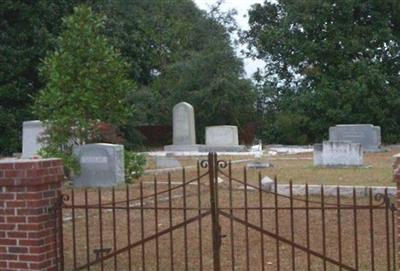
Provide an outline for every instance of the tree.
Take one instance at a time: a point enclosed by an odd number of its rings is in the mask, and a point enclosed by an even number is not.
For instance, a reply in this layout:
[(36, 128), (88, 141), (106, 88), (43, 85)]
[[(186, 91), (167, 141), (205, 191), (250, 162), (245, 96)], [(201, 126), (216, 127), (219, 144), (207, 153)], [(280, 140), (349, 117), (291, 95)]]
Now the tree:
[(1, 32), (0, 39), (0, 147), (0, 153), (5, 155), (20, 151), (22, 124), (23, 120), (29, 120), (33, 119), (33, 115), (31, 111), (31, 107), (33, 100), (39, 89), (43, 87), (38, 74), (38, 66), (41, 60), (49, 49), (53, 48), (54, 44), (54, 37), (60, 32), (61, 18), (63, 15), (72, 11), (72, 7), (76, 1), (64, 0), (58, 0), (50, 1), (44, 0), (26, 1), (0, 0), (0, 28)]
[(340, 123), (371, 123), (382, 127), (383, 137), (386, 142), (394, 142), (400, 140), (399, 130), (400, 126), (400, 94), (398, 90), (400, 86), (399, 68), (400, 36), (400, 3), (391, 0), (299, 1), (280, 0), (275, 3), (266, 2), (262, 5), (254, 5), (249, 14), (250, 30), (244, 33), (242, 40), (249, 43), (249, 54), (266, 62), (266, 68), (257, 76), (260, 80), (259, 97), (263, 114), (266, 120), (264, 134), (270, 141), (288, 137), (286, 126), (288, 122), (281, 119), (290, 119), (293, 126), (298, 129), (294, 136), (298, 138), (293, 141), (311, 143), (326, 137), (329, 126)]
[(48, 136), (46, 152), (70, 155), (72, 144), (83, 144), (90, 141), (93, 133), (100, 122), (109, 123), (116, 126), (124, 125), (134, 109), (127, 103), (126, 98), (130, 92), (134, 91), (134, 83), (128, 79), (128, 65), (103, 34), (105, 25), (105, 18), (94, 15), (90, 7), (84, 6), (74, 8), (74, 14), (63, 19), (63, 30), (56, 42), (56, 50), (46, 57), (40, 70), (47, 83), (44, 89), (40, 93), (35, 102), (35, 112), (45, 124)]
[(225, 124), (242, 125), (251, 119), (255, 99), (253, 87), (250, 81), (243, 78), (243, 62), (236, 56), (231, 44), (228, 30), (230, 13), (225, 15), (218, 11), (218, 6), (209, 13), (199, 10), (191, 0), (155, 1), (125, 1), (121, 0), (112, 2), (112, 7), (108, 6), (98, 7), (108, 14), (110, 19), (108, 23), (110, 36), (125, 55), (139, 65), (133, 65), (129, 74), (137, 79), (140, 85), (139, 90), (131, 100), (138, 109), (134, 119), (130, 122), (132, 127), (139, 123), (161, 124), (170, 124), (172, 107), (178, 102), (187, 101), (195, 107), (198, 138), (204, 138), (204, 127), (208, 125)]

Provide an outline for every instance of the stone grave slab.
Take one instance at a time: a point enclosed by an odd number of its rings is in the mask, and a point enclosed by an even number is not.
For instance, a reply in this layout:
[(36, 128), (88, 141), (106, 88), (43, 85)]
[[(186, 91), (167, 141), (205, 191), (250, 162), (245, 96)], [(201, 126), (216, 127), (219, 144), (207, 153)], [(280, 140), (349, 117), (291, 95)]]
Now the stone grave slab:
[(220, 126), (212, 126), (206, 127), (206, 147), (208, 151), (219, 151), (223, 152), (246, 151), (246, 147), (242, 145), (239, 145), (238, 129), (237, 126), (222, 125)]
[(375, 126), (370, 124), (346, 124), (342, 125), (337, 125), (329, 128), (329, 141), (349, 141), (353, 143), (360, 143), (362, 146), (364, 151), (370, 152), (374, 152), (381, 151), (381, 130), (379, 126)]
[(100, 143), (88, 144), (74, 147), (73, 152), (79, 161), (80, 165), (80, 174), (74, 177), (74, 186), (79, 187), (110, 187), (124, 182), (125, 175), (124, 172), (124, 149), (123, 145)]
[(164, 151), (200, 151), (200, 146), (196, 144), (196, 139), (195, 122), (194, 111), (193, 106), (186, 102), (182, 102), (175, 105), (173, 109), (173, 145), (169, 145), (164, 147)]
[(321, 144), (314, 144), (314, 166), (331, 167), (357, 167), (363, 165), (363, 149), (361, 143), (354, 143), (347, 141), (325, 141)]
[(22, 158), (30, 158), (36, 155), (37, 155), (38, 151), (43, 147), (43, 143), (41, 143), (39, 139), (45, 131), (45, 129), (42, 122), (38, 120), (34, 120), (32, 121), (24, 121), (23, 123), (22, 140)]

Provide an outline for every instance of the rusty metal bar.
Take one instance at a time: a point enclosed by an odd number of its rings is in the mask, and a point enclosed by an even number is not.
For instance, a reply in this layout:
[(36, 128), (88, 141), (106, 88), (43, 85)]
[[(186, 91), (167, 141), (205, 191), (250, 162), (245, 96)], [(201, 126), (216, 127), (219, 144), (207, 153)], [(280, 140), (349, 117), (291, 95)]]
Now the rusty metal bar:
[[(293, 207), (294, 210), (321, 210), (321, 207), (309, 206), (309, 208), (301, 207)], [(200, 207), (202, 208), (194, 207), (187, 207), (186, 210), (209, 210), (209, 207)], [(378, 210), (385, 210), (385, 206), (374, 205), (371, 209)], [(352, 210), (355, 208), (352, 206), (343, 206), (343, 205), (339, 208), (342, 210)], [(361, 206), (357, 205), (357, 210), (368, 210), (372, 207), (366, 206)], [(325, 202), (325, 210), (336, 210), (340, 207), (326, 206)], [(78, 209), (76, 206), (75, 210), (80, 209), (98, 209), (98, 207), (94, 208), (93, 207), (85, 208), (80, 204)], [(159, 206), (158, 209), (160, 211), (169, 211), (169, 207), (163, 207)], [(261, 208), (259, 207), (248, 206), (247, 210), (257, 210), (257, 211)], [(290, 212), (291, 207), (282, 207), (278, 206), (277, 210), (289, 210)], [(124, 206), (116, 206), (115, 209), (118, 210), (125, 210), (128, 208)], [(145, 210), (153, 210), (156, 209), (152, 206), (144, 206), (143, 209)], [(129, 209), (138, 210), (142, 209), (140, 206), (130, 206)], [(232, 207), (232, 210), (240, 210), (244, 211), (246, 209), (243, 207)], [(262, 210), (276, 210), (275, 206), (273, 207), (263, 207)], [(217, 209), (222, 210), (228, 211), (231, 209), (228, 207), (220, 207)], [(172, 207), (171, 210), (183, 210), (183, 207)], [(112, 207), (104, 207), (103, 210), (112, 210)], [(66, 209), (72, 209), (71, 206), (63, 208)], [(78, 219), (79, 217), (75, 218)]]
[[(88, 264), (90, 261), (90, 249), (89, 232), (89, 219), (88, 209), (85, 209), (85, 217), (86, 235), (86, 260)], [(88, 195), (87, 188), (85, 188), (84, 195), (85, 204), (87, 205), (88, 203)], [(90, 270), (90, 266), (89, 267), (88, 265), (87, 270)]]
[(327, 266), (326, 257), (326, 234), (325, 215), (325, 200), (324, 187), (325, 186), (321, 185), (321, 207), (322, 225), (322, 236), (323, 254), (324, 258), (323, 259), (323, 270), (326, 271)]
[(73, 265), (75, 270), (77, 268), (76, 249), (76, 234), (75, 215), (75, 210), (74, 205), (75, 207), (75, 195), (73, 187), (71, 190), (71, 196), (72, 212), (72, 238), (73, 256)]
[[(259, 204), (260, 208), (259, 210), (260, 224), (260, 228), (263, 229), (264, 229), (264, 223), (263, 208), (262, 210), (263, 204), (263, 193), (261, 189), (259, 191)], [(261, 260), (261, 270), (264, 271), (265, 271), (265, 262), (264, 243), (264, 235), (261, 231), (260, 233), (261, 245), (260, 244)], [(258, 179), (259, 187), (262, 188), (262, 179), (261, 172), (259, 172), (258, 175)]]
[[(370, 230), (370, 238), (371, 256), (371, 265), (372, 271), (375, 271), (375, 267), (374, 242), (374, 233), (373, 208), (371, 208), (369, 210), (369, 218), (370, 226), (369, 224)], [(369, 205), (372, 207), (373, 201), (372, 192), (372, 188), (369, 188)]]
[(245, 234), (246, 254), (246, 265), (247, 269), (245, 270), (250, 270), (250, 264), (249, 245), (249, 230), (247, 225), (248, 221), (248, 196), (247, 189), (248, 191), (247, 180), (247, 174), (246, 167), (243, 167), (244, 187), (244, 197), (245, 219), (246, 223), (245, 228)]
[(311, 269), (311, 260), (309, 250), (310, 252), (310, 234), (309, 215), (309, 193), (308, 184), (307, 182), (305, 187), (306, 191), (306, 202), (305, 200), (306, 208), (306, 238), (307, 256), (307, 267), (308, 271), (312, 270)]
[(155, 241), (156, 259), (156, 269), (157, 271), (160, 269), (159, 258), (159, 247), (158, 228), (158, 203), (157, 184), (157, 178), (158, 177), (154, 176), (154, 205), (155, 209), (154, 209), (155, 233), (157, 237), (156, 237)]
[[(395, 227), (395, 208), (390, 208), (391, 213), (391, 217), (392, 233), (391, 231), (392, 239), (392, 262), (393, 270), (395, 271), (396, 269), (396, 257), (397, 259), (396, 252), (396, 239), (395, 232), (396, 234)], [(393, 205), (392, 207), (394, 207)]]
[[(233, 221), (234, 220), (230, 219), (230, 234), (231, 258), (231, 263), (232, 271), (235, 271), (235, 258), (234, 239), (234, 226)], [(228, 166), (228, 170), (229, 180), (228, 178), (229, 186), (229, 211), (230, 215), (233, 215), (233, 206), (232, 201), (233, 203), (232, 184), (232, 166), (231, 161), (229, 161)]]
[[(291, 238), (291, 242), (294, 243), (294, 218), (293, 199), (293, 184), (291, 179), (290, 182), (289, 186), (290, 196), (290, 224)], [(296, 269), (295, 252), (295, 248), (292, 244), (291, 252), (292, 260), (292, 270), (295, 271)]]
[[(340, 192), (340, 188), (341, 187), (337, 186), (337, 191), (336, 195), (337, 207), (338, 207), (337, 212), (337, 216), (338, 234), (338, 253), (339, 263), (342, 264), (342, 240), (341, 233), (342, 235), (341, 224), (341, 210), (340, 206), (341, 206)], [(340, 267), (340, 271), (342, 270), (341, 264)]]
[[(112, 207), (113, 205), (112, 214), (112, 218), (113, 226), (112, 224), (113, 234), (113, 251), (115, 252), (117, 249), (116, 230), (116, 221), (115, 204), (115, 189), (116, 188), (112, 187)], [(117, 264), (117, 256), (115, 253), (114, 258), (114, 270), (118, 271)]]
[[(115, 252), (108, 254), (102, 258), (101, 259), (97, 259), (93, 261), (78, 268), (77, 270), (81, 270), (85, 269), (89, 265), (94, 265), (98, 263), (103, 260), (106, 260), (114, 256), (114, 254), (119, 254), (125, 252), (130, 249), (134, 248), (152, 240), (153, 240), (157, 237), (160, 237), (173, 231), (180, 228), (185, 224), (189, 224), (194, 222), (198, 220), (198, 216), (190, 218), (188, 220), (181, 223), (179, 223), (167, 229), (160, 231), (158, 235), (153, 235), (149, 236), (130, 245), (126, 247), (122, 248)], [(206, 212), (203, 212), (200, 216), (200, 218), (203, 218), (211, 214), (210, 210)]]
[(353, 213), (354, 231), (354, 244), (355, 262), (355, 268), (358, 269), (359, 265), (358, 246), (358, 231), (357, 210), (356, 191), (354, 187), (353, 188)]
[[(185, 266), (185, 270), (188, 271), (188, 246), (187, 242), (188, 238), (187, 226), (185, 223), (184, 228), (184, 256)], [(186, 221), (187, 219), (187, 214), (186, 191), (186, 185), (184, 185), (182, 186), (183, 198), (183, 220)], [(186, 174), (185, 169), (183, 166), (182, 173), (182, 182), (184, 183), (186, 178)]]
[(208, 158), (209, 173), (210, 195), (211, 223), (212, 221), (212, 233), (213, 239), (212, 237), (213, 251), (213, 262), (215, 271), (221, 271), (220, 260), (220, 238), (218, 218), (218, 214), (216, 199), (215, 182), (216, 168), (216, 164), (217, 158), (215, 153), (209, 153)]
[[(289, 245), (291, 246), (292, 244), (296, 248), (306, 252), (308, 254), (310, 254), (317, 257), (322, 258), (323, 256), (321, 253), (311, 250), (308, 249), (302, 245), (295, 243), (293, 243), (289, 240), (276, 234), (266, 230), (267, 229), (262, 229), (258, 226), (248, 223), (250, 224), (247, 224), (249, 228), (262, 232), (262, 233)], [(337, 260), (327, 257), (326, 260), (331, 263), (351, 271), (355, 271), (357, 270), (352, 267), (344, 264), (337, 261)], [(243, 225), (246, 225), (246, 221), (234, 216), (232, 216), (224, 211), (220, 211), (220, 214), (228, 218), (232, 218), (235, 221)]]
[(103, 239), (102, 214), (102, 206), (101, 201), (102, 203), (101, 192), (101, 187), (99, 187), (98, 190), (98, 204), (99, 218), (99, 222), (100, 240), (100, 249), (101, 253), (100, 255), (101, 267), (101, 271), (105, 270), (104, 269), (103, 249)]
[[(274, 180), (274, 198), (275, 216), (275, 234), (278, 235), (279, 235), (279, 215), (278, 210), (279, 212), (278, 205), (278, 193), (277, 178), (275, 175)], [(279, 271), (280, 269), (280, 243), (278, 239), (276, 239), (276, 252), (277, 270)]]
[[(172, 195), (171, 190), (172, 192), (171, 185), (171, 175), (169, 171), (168, 173), (168, 188), (169, 210), (169, 225), (171, 229), (173, 226), (172, 203)], [(173, 239), (173, 233), (174, 232), (170, 231), (170, 239), (169, 237), (170, 245), (170, 260), (171, 270), (174, 270), (174, 260), (173, 256), (174, 252)]]
[[(140, 206), (142, 207), (140, 211), (141, 223), (141, 238), (143, 241), (145, 237), (144, 228), (144, 213), (143, 204), (144, 206), (143, 197), (143, 185), (141, 181), (140, 184)], [(146, 243), (142, 242), (141, 247), (142, 266), (142, 271), (146, 270), (145, 255), (145, 244)]]
[[(127, 221), (127, 234), (128, 246), (132, 245), (131, 244), (130, 220), (130, 211), (129, 204), (130, 206), (129, 199), (130, 198), (129, 191), (129, 185), (126, 185), (126, 203), (127, 207), (126, 211)], [(132, 269), (132, 260), (131, 249), (129, 249), (128, 252), (128, 270), (131, 271)]]
[(387, 270), (390, 271), (391, 269), (390, 249), (389, 225), (389, 208), (390, 204), (388, 195), (387, 190), (387, 188), (385, 188), (384, 195), (386, 209), (385, 210), (385, 221), (386, 239), (386, 250), (387, 266)]
[(198, 225), (199, 245), (199, 270), (202, 271), (203, 269), (203, 263), (202, 250), (203, 252), (202, 243), (202, 220), (200, 216), (201, 214), (201, 205), (202, 207), (201, 198), (200, 178), (200, 163), (201, 162), (197, 161), (197, 193), (198, 213)]
[(59, 249), (60, 257), (60, 269), (63, 270), (64, 270), (64, 249), (63, 230), (63, 205), (63, 198), (61, 192), (62, 191), (58, 191), (58, 198), (56, 214), (58, 215), (57, 219), (59, 227), (59, 235), (55, 237), (58, 238), (59, 238), (60, 246), (58, 249)]

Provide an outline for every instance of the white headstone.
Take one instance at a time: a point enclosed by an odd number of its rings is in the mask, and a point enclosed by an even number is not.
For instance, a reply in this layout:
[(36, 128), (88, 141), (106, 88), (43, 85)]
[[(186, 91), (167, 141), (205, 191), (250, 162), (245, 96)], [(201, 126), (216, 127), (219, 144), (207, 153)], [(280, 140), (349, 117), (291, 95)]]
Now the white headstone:
[(316, 144), (314, 147), (314, 165), (317, 166), (336, 167), (340, 167), (363, 166), (363, 149), (360, 143), (354, 143), (347, 141), (324, 141), (322, 145), (322, 151), (321, 148), (321, 144)]
[(41, 137), (45, 130), (41, 121), (37, 120), (32, 120), (34, 121), (27, 121), (23, 122), (22, 141), (22, 158), (30, 158), (36, 155), (37, 155), (38, 151), (43, 147), (43, 145), (40, 141), (40, 137)]
[(74, 147), (73, 152), (79, 161), (80, 167), (80, 174), (74, 177), (74, 186), (81, 187), (109, 187), (124, 182), (124, 149), (123, 145), (100, 143), (88, 144)]
[(214, 126), (206, 127), (206, 145), (213, 146), (239, 146), (238, 130), (237, 126), (232, 126), (224, 125), (222, 126)]
[(333, 127), (330, 127), (329, 132), (329, 141), (349, 141), (353, 143), (360, 143), (365, 151), (379, 151), (381, 146), (381, 131), (379, 126), (374, 126), (370, 124), (348, 124), (344, 125), (337, 125)]
[(173, 109), (173, 145), (195, 145), (196, 143), (195, 127), (194, 110), (191, 104), (184, 102), (182, 102), (175, 105)]

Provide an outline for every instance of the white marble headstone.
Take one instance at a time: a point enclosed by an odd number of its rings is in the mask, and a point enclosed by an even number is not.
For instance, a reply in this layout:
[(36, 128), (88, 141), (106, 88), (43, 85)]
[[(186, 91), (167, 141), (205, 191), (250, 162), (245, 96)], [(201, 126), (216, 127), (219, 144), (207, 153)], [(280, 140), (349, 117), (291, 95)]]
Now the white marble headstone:
[(40, 137), (41, 137), (45, 130), (45, 129), (42, 122), (38, 120), (35, 120), (31, 121), (27, 121), (23, 122), (22, 141), (22, 158), (30, 158), (36, 155), (37, 155), (38, 151), (43, 147), (43, 145), (40, 141)]
[(211, 146), (238, 146), (239, 144), (238, 134), (238, 130), (237, 126), (221, 125), (223, 126), (212, 126), (206, 127), (206, 145)]
[(195, 145), (196, 143), (195, 127), (194, 110), (191, 104), (184, 102), (182, 102), (175, 105), (173, 109), (173, 145)]

